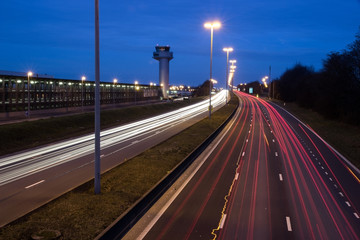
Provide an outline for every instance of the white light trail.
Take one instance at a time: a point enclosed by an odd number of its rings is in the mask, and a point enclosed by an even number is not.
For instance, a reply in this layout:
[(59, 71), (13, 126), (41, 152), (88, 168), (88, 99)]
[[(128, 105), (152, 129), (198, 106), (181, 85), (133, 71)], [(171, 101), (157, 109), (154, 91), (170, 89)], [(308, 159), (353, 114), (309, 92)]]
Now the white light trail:
[[(0, 159), (0, 186), (32, 174), (61, 164), (93, 153), (94, 151), (94, 134), (89, 134), (84, 136), (54, 144), (49, 146), (42, 147), (6, 157)], [(208, 99), (204, 101), (167, 113), (132, 123), (106, 130), (101, 132), (101, 146), (102, 150), (120, 143), (125, 143), (129, 146), (141, 141), (137, 138), (142, 137), (147, 138), (147, 135), (155, 135), (173, 126), (175, 126), (208, 111)], [(226, 98), (226, 91), (224, 90), (212, 97), (212, 104), (214, 108), (225, 104)]]

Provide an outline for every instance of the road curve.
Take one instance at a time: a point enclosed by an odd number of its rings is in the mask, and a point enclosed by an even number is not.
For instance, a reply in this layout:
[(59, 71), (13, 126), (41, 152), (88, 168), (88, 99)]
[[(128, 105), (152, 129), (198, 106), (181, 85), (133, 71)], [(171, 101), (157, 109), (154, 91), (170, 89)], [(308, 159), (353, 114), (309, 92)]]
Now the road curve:
[(155, 205), (124, 239), (292, 239), (359, 239), (360, 233), (359, 209), (360, 205), (360, 172), (323, 140), (309, 127), (278, 106), (237, 91), (241, 103), (236, 115), (216, 141), (196, 160), (193, 167), (170, 190), (171, 194), (166, 194), (160, 205)]
[[(7, 156), (0, 158), (0, 226), (4, 225), (49, 201), (67, 191), (93, 178), (94, 138), (93, 133), (81, 137)], [(208, 101), (205, 101), (151, 118), (110, 129), (101, 132), (101, 167), (103, 172), (161, 142), (207, 116)], [(212, 97), (213, 108), (217, 109), (225, 104), (225, 90)]]

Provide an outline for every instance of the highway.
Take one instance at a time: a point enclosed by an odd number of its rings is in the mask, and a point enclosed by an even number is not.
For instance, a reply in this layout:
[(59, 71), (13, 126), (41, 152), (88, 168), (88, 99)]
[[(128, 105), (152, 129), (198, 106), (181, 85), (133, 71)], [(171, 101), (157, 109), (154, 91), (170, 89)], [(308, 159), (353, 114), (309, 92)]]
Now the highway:
[[(94, 155), (94, 134), (89, 134), (84, 136), (25, 151), (0, 158), (0, 227), (8, 223), (51, 200), (65, 192), (93, 178), (94, 174)], [(161, 142), (204, 118), (208, 115), (208, 107), (209, 101), (205, 100), (199, 103), (157, 116), (106, 130), (101, 132), (101, 167), (103, 172)], [(215, 110), (225, 104), (226, 91), (223, 91), (212, 97), (212, 104)]]
[(184, 174), (145, 215), (123, 239), (360, 239), (360, 233), (360, 172), (315, 133), (312, 129), (278, 106), (240, 92), (236, 92), (240, 99), (240, 106), (234, 118), (218, 137)]

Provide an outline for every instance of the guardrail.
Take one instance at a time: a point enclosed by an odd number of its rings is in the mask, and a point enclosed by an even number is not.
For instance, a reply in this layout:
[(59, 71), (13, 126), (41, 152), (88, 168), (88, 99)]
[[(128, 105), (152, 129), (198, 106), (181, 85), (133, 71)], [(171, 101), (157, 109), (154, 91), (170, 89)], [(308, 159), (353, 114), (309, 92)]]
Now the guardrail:
[(94, 239), (96, 240), (121, 239), (154, 204), (170, 187), (181, 175), (190, 165), (207, 147), (218, 135), (227, 124), (231, 120), (235, 113), (237, 108), (236, 107), (232, 114), (222, 123), (220, 127), (216, 130), (193, 151), (167, 175), (163, 178), (151, 189), (140, 199), (130, 208), (125, 212), (118, 218), (107, 228), (100, 234)]

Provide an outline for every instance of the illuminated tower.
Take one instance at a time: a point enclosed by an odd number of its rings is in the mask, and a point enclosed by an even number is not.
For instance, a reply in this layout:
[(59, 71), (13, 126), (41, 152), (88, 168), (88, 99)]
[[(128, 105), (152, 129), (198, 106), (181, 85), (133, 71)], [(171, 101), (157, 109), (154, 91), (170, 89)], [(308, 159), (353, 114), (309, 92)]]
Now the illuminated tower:
[(168, 98), (169, 80), (169, 61), (174, 58), (173, 57), (173, 52), (170, 52), (170, 46), (155, 46), (156, 50), (153, 54), (153, 58), (157, 60), (159, 60), (159, 83), (161, 87), (162, 85), (162, 93), (164, 98)]

